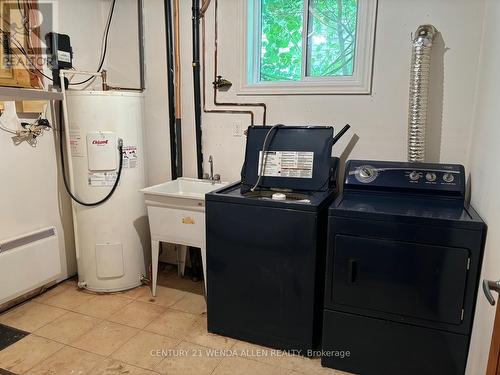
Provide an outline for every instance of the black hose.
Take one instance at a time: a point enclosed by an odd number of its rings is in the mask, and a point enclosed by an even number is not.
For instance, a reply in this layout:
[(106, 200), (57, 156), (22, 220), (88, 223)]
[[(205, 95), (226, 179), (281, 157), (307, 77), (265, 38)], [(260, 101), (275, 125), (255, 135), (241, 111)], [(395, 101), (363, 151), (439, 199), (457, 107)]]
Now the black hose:
[(96, 202), (88, 203), (89, 202), (84, 202), (79, 199), (72, 193), (67, 180), (65, 163), (64, 154), (64, 143), (63, 139), (64, 127), (64, 122), (62, 113), (62, 101), (59, 110), (59, 120), (60, 125), (59, 144), (60, 148), (61, 160), (62, 175), (65, 188), (69, 196), (76, 202), (81, 205), (88, 207), (92, 207), (97, 206), (104, 203), (109, 200), (114, 193), (117, 188), (120, 181), (121, 176), (123, 167), (123, 146), (121, 140), (120, 140), (118, 148), (120, 161), (119, 166), (117, 177), (115, 182), (110, 192), (102, 199)]

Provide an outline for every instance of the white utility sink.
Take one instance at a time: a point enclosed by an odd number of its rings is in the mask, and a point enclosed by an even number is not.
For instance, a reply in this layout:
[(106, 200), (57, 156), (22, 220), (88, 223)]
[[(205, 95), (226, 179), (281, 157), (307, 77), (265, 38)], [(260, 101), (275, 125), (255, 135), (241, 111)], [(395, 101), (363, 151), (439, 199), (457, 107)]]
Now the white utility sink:
[(228, 183), (188, 178), (181, 178), (140, 190), (144, 193), (148, 213), (151, 236), (153, 273), (152, 278), (152, 293), (154, 297), (156, 293), (157, 270), (158, 266), (159, 246), (161, 241), (182, 245), (177, 253), (177, 257), (180, 273), (184, 273), (185, 260), (188, 246), (201, 248), (204, 275), (206, 288), (206, 251), (205, 228), (205, 194), (228, 185)]
[[(224, 187), (227, 183), (188, 178), (179, 178), (179, 179), (150, 187), (140, 190), (147, 195), (145, 196), (151, 195), (171, 197), (203, 199), (205, 194), (217, 189)], [(152, 200), (156, 198), (148, 197)]]

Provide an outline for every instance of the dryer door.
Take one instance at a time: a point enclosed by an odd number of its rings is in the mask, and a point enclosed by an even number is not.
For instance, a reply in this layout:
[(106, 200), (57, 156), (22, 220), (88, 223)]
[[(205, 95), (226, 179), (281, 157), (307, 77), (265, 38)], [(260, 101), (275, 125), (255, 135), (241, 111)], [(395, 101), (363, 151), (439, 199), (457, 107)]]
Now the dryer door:
[(452, 324), (460, 324), (463, 318), (463, 308), (468, 267), (469, 253), (467, 249), (397, 241), (358, 237), (346, 235), (336, 235), (334, 245), (332, 302), (337, 305), (345, 305), (363, 309)]

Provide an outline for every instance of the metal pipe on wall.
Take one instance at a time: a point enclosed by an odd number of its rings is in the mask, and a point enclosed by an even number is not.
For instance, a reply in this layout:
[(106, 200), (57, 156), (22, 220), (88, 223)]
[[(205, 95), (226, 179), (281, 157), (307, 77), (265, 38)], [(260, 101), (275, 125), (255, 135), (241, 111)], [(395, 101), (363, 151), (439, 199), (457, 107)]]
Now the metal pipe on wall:
[(428, 103), (430, 73), (431, 55), (433, 42), (438, 30), (433, 25), (421, 25), (417, 29), (412, 42), (412, 57), (410, 75), (409, 106), (408, 139), (408, 161), (413, 162), (425, 162), (426, 134)]
[(179, 177), (178, 161), (180, 157), (177, 147), (177, 140), (175, 114), (175, 101), (174, 97), (175, 93), (174, 82), (174, 69), (173, 46), (172, 14), (172, 0), (165, 0), (164, 3), (166, 39), (167, 69), (168, 102), (169, 118), (170, 149), (171, 163), (171, 175), (173, 180)]
[(226, 102), (217, 102), (217, 95), (218, 91), (215, 83), (219, 74), (218, 73), (218, 0), (214, 0), (214, 8), (215, 6), (214, 15), (214, 90), (214, 98), (213, 102), (215, 106), (227, 106), (258, 107), (262, 107), (263, 109), (262, 125), (266, 125), (267, 115), (267, 105), (264, 103), (248, 103)]
[(138, 32), (139, 52), (140, 74), (140, 88), (142, 91), (145, 90), (145, 71), (144, 60), (145, 56), (144, 49), (144, 20), (143, 16), (144, 8), (144, 0), (137, 0), (138, 24)]
[[(211, 110), (207, 109), (206, 104), (206, 46), (205, 15), (212, 0), (204, 0), (201, 11), (202, 23), (202, 36), (203, 72), (203, 109), (205, 113), (236, 114), (245, 114), (250, 116), (250, 122), (252, 126), (255, 124), (255, 116), (253, 111), (249, 110), (231, 110), (225, 109)], [(267, 107), (265, 103), (240, 103), (232, 102), (222, 103), (217, 101), (217, 88), (214, 83), (213, 93), (213, 102), (215, 106), (220, 106), (229, 107), (233, 106), (242, 107), (254, 107), (259, 106), (263, 108), (263, 118), (262, 125), (266, 125)], [(218, 72), (218, 2), (215, 0), (215, 16), (214, 20), (215, 24), (214, 33), (214, 82), (217, 80)]]
[(174, 0), (174, 58), (175, 90), (175, 128), (177, 152), (177, 175), (181, 177), (183, 173), (182, 156), (182, 127), (181, 112), (182, 114), (181, 105), (181, 73), (180, 50), (180, 13), (179, 0)]
[(199, 179), (203, 178), (203, 165), (202, 142), (201, 115), (201, 97), (200, 56), (200, 32), (199, 28), (200, 20), (200, 0), (192, 0), (192, 35), (193, 59), (192, 63), (193, 73), (194, 99), (195, 125), (196, 146), (197, 164), (197, 173)]
[(206, 36), (205, 23), (205, 19), (203, 16), (202, 21), (202, 56), (203, 60), (202, 69), (202, 81), (203, 81), (202, 85), (203, 107), (203, 111), (206, 113), (232, 114), (249, 114), (250, 118), (251, 125), (254, 125), (254, 114), (252, 111), (238, 110), (226, 110), (222, 109), (218, 110), (217, 109), (211, 110), (207, 109), (206, 104), (206, 44)]

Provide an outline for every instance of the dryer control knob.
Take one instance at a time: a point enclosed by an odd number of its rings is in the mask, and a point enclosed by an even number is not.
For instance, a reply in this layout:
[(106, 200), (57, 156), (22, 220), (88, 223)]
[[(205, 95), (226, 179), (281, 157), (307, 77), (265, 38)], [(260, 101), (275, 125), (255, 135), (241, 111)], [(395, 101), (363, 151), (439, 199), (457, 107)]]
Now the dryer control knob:
[(359, 167), (358, 167), (355, 172), (355, 176), (358, 181), (364, 183), (369, 183), (373, 181), (377, 178), (378, 174), (378, 170), (373, 167), (369, 165), (364, 165)]
[(436, 174), (432, 172), (428, 172), (426, 175), (426, 180), (430, 182), (434, 182), (436, 179)]
[(455, 177), (454, 178), (453, 174), (449, 173), (446, 173), (443, 175), (443, 179), (446, 183), (450, 183), (454, 181)]
[(415, 181), (419, 180), (421, 176), (419, 172), (415, 171), (411, 172), (409, 176), (410, 178), (410, 180)]
[(374, 173), (372, 169), (368, 167), (362, 167), (361, 169), (360, 167), (359, 173), (360, 177), (364, 179), (368, 179), (372, 177)]

